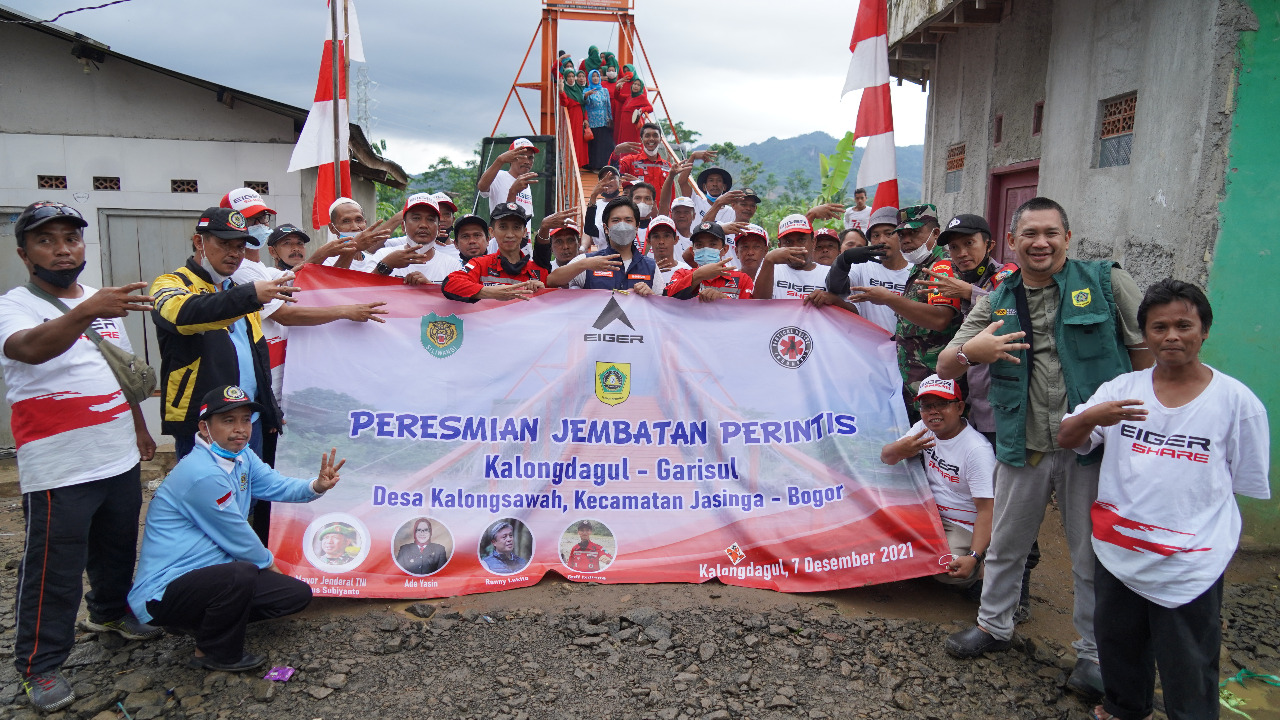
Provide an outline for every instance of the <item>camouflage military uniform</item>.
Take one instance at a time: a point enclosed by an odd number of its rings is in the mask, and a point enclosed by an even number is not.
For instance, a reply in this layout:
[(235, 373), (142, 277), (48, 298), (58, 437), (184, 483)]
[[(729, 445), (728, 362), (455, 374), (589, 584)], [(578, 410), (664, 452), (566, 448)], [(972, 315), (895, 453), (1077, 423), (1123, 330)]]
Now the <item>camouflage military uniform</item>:
[[(915, 400), (915, 394), (921, 381), (934, 373), (939, 356), (959, 328), (963, 320), (959, 300), (929, 293), (926, 278), (922, 278), (922, 269), (926, 268), (937, 274), (952, 276), (956, 274), (945, 247), (935, 245), (931, 259), (914, 267), (908, 277), (903, 298), (924, 304), (952, 307), (955, 311), (947, 328), (941, 331), (929, 330), (899, 317), (895, 333), (899, 367), (904, 381), (904, 398), (910, 407)], [(898, 230), (921, 228), (930, 219), (937, 224), (937, 209), (929, 203), (900, 209)]]

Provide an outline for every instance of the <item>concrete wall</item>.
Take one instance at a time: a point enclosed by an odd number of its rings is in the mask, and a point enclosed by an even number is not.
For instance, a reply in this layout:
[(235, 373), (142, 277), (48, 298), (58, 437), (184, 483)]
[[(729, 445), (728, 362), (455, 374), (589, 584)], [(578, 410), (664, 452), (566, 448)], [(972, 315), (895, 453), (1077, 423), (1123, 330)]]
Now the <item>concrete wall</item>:
[(1221, 226), (1209, 275), (1208, 292), (1215, 316), (1210, 338), (1202, 350), (1205, 361), (1248, 385), (1269, 410), (1271, 429), (1271, 501), (1240, 499), (1245, 523), (1244, 542), (1249, 545), (1280, 545), (1280, 440), (1280, 383), (1276, 382), (1274, 358), (1280, 355), (1280, 320), (1274, 310), (1275, 279), (1280, 272), (1280, 254), (1277, 250), (1274, 229), (1280, 226), (1280, 182), (1275, 171), (1280, 165), (1280, 146), (1276, 118), (1280, 116), (1280, 26), (1280, 0), (1249, 0), (1256, 17), (1238, 14), (1233, 18), (1245, 29), (1238, 40), (1239, 70), (1226, 87), (1236, 91), (1224, 199), (1221, 204)]
[(70, 54), (70, 42), (21, 25), (0, 24), (0, 68), (4, 69), (0, 92), (0, 131), (8, 133), (109, 136), (123, 138), (155, 138), (294, 144), (294, 119), (241, 102), (231, 108), (219, 103), (215, 92), (111, 56), (87, 73), (79, 60)]
[[(1078, 0), (1053, 3), (1040, 183), (1040, 193), (1061, 201), (1071, 214), (1074, 256), (1117, 259), (1133, 274), (1141, 288), (1169, 275), (1203, 284), (1207, 278), (1207, 254), (1216, 233), (1217, 201), (1225, 169), (1226, 97), (1236, 33), (1230, 10), (1236, 3), (1200, 0)], [(1101, 101), (1135, 91), (1138, 95), (1131, 164), (1118, 167), (1096, 168)]]

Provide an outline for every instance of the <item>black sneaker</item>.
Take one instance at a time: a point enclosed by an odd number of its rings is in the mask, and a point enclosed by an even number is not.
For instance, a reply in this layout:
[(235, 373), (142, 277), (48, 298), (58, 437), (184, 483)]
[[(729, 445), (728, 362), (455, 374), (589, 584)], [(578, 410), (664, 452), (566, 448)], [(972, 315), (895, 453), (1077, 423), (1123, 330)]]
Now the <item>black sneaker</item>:
[(260, 667), (265, 664), (267, 660), (266, 656), (260, 656), (245, 652), (239, 660), (228, 663), (218, 661), (208, 656), (192, 658), (188, 665), (193, 668), (213, 671), (236, 672), (247, 672)]
[(987, 652), (1003, 651), (1009, 648), (1011, 644), (1008, 640), (1000, 640), (977, 626), (949, 635), (944, 644), (944, 648), (948, 654), (961, 659), (975, 658)]
[(64, 708), (76, 700), (76, 695), (67, 681), (57, 669), (50, 672), (27, 675), (23, 677), (22, 685), (33, 706), (43, 712), (51, 712)]
[(1082, 658), (1077, 660), (1073, 670), (1065, 685), (1066, 689), (1076, 693), (1091, 702), (1098, 702), (1104, 695), (1104, 688), (1099, 666), (1097, 662)]
[(96, 622), (90, 618), (77, 623), (81, 629), (89, 632), (100, 633), (113, 632), (128, 640), (149, 640), (159, 637), (164, 634), (163, 628), (149, 625), (141, 622), (130, 613), (116, 620), (103, 622)]

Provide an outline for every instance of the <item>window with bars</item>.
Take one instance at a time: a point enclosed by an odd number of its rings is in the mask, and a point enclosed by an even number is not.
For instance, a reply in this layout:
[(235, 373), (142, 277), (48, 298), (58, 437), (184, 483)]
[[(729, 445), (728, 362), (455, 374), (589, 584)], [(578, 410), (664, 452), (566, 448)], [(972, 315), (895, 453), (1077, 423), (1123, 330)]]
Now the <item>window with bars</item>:
[(109, 191), (117, 191), (121, 190), (121, 183), (119, 177), (100, 176), (93, 176), (93, 186), (94, 190)]
[(1130, 164), (1136, 113), (1136, 93), (1102, 102), (1098, 167), (1112, 167)]
[(245, 181), (244, 186), (260, 195), (269, 195), (269, 183), (266, 181)]
[(1033, 107), (1032, 128), (1031, 136), (1036, 136), (1040, 135), (1042, 131), (1044, 112), (1044, 101), (1037, 101)]
[(171, 192), (176, 193), (199, 193), (197, 180), (191, 179), (171, 179)]
[(963, 143), (949, 147), (947, 156), (945, 182), (945, 193), (951, 193), (959, 192), (961, 188), (962, 174), (965, 162), (966, 145)]
[(38, 175), (38, 189), (68, 189), (67, 179), (66, 175)]

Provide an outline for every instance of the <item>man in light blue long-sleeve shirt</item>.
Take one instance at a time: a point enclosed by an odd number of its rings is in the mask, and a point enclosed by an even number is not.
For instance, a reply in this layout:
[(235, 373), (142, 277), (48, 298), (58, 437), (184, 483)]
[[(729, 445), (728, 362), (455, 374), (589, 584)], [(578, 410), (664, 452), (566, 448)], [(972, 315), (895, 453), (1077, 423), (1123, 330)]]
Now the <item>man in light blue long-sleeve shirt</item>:
[(197, 648), (191, 665), (211, 670), (246, 671), (261, 666), (266, 658), (244, 651), (245, 628), (249, 622), (288, 615), (302, 610), (311, 600), (309, 585), (279, 572), (270, 553), (246, 520), (253, 499), (309, 503), (337, 484), (344, 460), (335, 462), (336, 449), (322, 458), (319, 476), (312, 480), (285, 477), (265, 464), (248, 447), (254, 413), (262, 410), (238, 386), (221, 386), (206, 394), (200, 407), (195, 449), (181, 460), (159, 488), (149, 506), (138, 567), (128, 601), (138, 618), (193, 634)]

